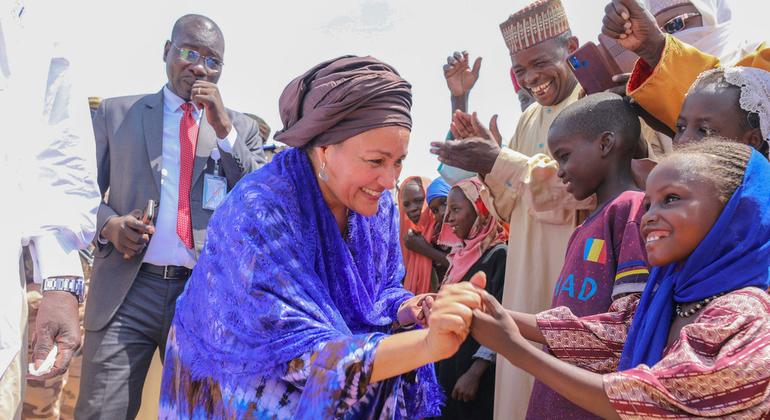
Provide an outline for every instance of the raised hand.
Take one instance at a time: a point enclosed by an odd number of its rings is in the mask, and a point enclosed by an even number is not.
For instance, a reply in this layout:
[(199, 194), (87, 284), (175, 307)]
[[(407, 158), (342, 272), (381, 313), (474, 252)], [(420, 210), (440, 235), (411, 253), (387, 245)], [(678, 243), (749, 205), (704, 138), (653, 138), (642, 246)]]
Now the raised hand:
[(232, 128), (232, 124), (230, 120), (223, 102), (218, 86), (214, 83), (203, 80), (196, 80), (191, 89), (191, 100), (200, 108), (204, 108), (207, 121), (215, 131), (218, 138), (222, 139), (226, 138)]
[(647, 62), (652, 67), (656, 66), (659, 61), (665, 46), (665, 36), (658, 26), (654, 17), (636, 0), (612, 0), (605, 8), (605, 16), (603, 20), (602, 33), (617, 40), (621, 46), (634, 52)]
[(478, 79), (479, 75), (482, 58), (480, 57), (476, 58), (471, 69), (469, 65), (469, 58), (467, 50), (462, 52), (456, 52), (452, 55), (447, 57), (447, 64), (444, 65), (443, 69), (446, 82), (452, 96), (457, 97), (462, 97), (468, 95)]

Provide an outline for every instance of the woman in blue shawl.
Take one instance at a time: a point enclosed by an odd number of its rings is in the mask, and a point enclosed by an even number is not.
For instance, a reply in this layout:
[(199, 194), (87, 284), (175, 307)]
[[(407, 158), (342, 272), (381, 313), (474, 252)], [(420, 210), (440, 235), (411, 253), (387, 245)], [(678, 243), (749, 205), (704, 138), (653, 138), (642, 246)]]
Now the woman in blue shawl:
[[(632, 294), (615, 300), (608, 313), (579, 318), (563, 307), (532, 315), (507, 312), (493, 298), (485, 294), (484, 312), (474, 311), (473, 337), (581, 407), (604, 418), (677, 418), (694, 417), (767, 418), (770, 414), (770, 297), (767, 292), (770, 281), (770, 163), (763, 155), (742, 144), (713, 139), (688, 146), (663, 159), (651, 173), (646, 183), (646, 211), (641, 226), (652, 271), (642, 295)], [(540, 351), (525, 339), (546, 343), (549, 353)]]
[(428, 305), (402, 288), (403, 269), (398, 238), (398, 211), (389, 192), (399, 175), (409, 140), (411, 96), (410, 85), (391, 67), (373, 58), (348, 56), (324, 62), (292, 81), (280, 96), (280, 113), (285, 127), (274, 138), (293, 147), (278, 155), (271, 163), (241, 180), (212, 217), (203, 253), (178, 303), (166, 350), (160, 407), (160, 418), (417, 418), (438, 415), (442, 398), (430, 363), (452, 355), (469, 331), (472, 309), (481, 302), (471, 287), (440, 296), (430, 310), (430, 328), (395, 333), (427, 319)]

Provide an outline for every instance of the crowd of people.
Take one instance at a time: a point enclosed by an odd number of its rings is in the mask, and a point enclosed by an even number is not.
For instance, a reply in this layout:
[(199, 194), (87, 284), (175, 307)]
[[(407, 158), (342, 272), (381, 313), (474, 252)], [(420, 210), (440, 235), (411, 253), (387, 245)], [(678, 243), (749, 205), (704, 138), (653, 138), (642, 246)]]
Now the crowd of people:
[[(223, 69), (225, 39), (218, 25), (206, 16), (191, 14), (178, 18), (163, 49), (167, 81), (156, 93), (91, 100), (91, 119), (70, 74), (76, 69), (63, 52), (43, 42), (53, 27), (11, 3), (0, 17), (0, 105), (19, 120), (10, 124), (12, 135), (32, 139), (25, 151), (6, 148), (1, 155), (15, 221), (0, 244), (6, 278), (0, 311), (0, 416), (7, 418), (135, 419), (142, 404), (157, 404), (159, 418), (534, 419), (733, 417), (770, 417), (770, 50), (762, 40), (742, 40), (732, 32), (730, 0), (611, 0), (604, 9), (601, 34), (635, 57), (630, 72), (614, 75), (615, 88), (588, 93), (572, 60), (580, 47), (560, 0), (537, 0), (509, 16), (499, 27), (511, 57), (511, 80), (523, 113), (507, 145), (493, 115), (487, 125), (471, 108), (469, 96), (480, 76), (481, 59), (464, 52), (452, 52), (443, 68), (452, 108), (446, 139), (429, 145), (439, 164), (434, 179), (401, 173), (410, 148), (412, 86), (390, 65), (372, 57), (344, 56), (321, 62), (289, 82), (278, 100), (282, 127), (273, 137), (280, 146), (265, 144), (272, 130), (263, 119), (226, 108), (217, 84)], [(142, 393), (154, 353), (164, 362), (159, 401), (142, 401)], [(65, 204), (55, 211), (39, 202), (41, 196)]]

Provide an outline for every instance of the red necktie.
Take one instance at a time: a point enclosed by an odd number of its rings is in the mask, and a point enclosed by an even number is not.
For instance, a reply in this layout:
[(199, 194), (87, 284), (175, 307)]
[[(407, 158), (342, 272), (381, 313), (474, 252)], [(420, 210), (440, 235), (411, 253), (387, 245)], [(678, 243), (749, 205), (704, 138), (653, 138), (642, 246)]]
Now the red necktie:
[(180, 172), (178, 201), (177, 224), (177, 234), (187, 248), (193, 249), (193, 241), (190, 206), (190, 193), (192, 177), (192, 173), (198, 134), (198, 125), (193, 114), (193, 105), (190, 103), (185, 103), (180, 106), (184, 112), (180, 122)]

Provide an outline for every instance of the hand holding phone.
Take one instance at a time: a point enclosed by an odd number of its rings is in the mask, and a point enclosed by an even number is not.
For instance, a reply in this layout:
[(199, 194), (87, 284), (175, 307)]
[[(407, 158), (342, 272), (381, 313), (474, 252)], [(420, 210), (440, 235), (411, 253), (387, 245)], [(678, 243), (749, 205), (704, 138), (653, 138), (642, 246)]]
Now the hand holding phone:
[(588, 42), (577, 50), (566, 59), (571, 70), (584, 90), (586, 94), (591, 94), (601, 92), (614, 87), (618, 85), (613, 81), (612, 77), (620, 72), (614, 64), (608, 63), (598, 46), (592, 42)]
[[(146, 225), (152, 225), (154, 221), (155, 217), (156, 208), (157, 206), (155, 200), (149, 199), (146, 206), (141, 219), (141, 222)], [(124, 260), (129, 260), (132, 256), (128, 254), (123, 255)]]
[(144, 211), (142, 219), (142, 223), (149, 225), (153, 223), (155, 216), (156, 205), (155, 200), (149, 199), (146, 207)]

